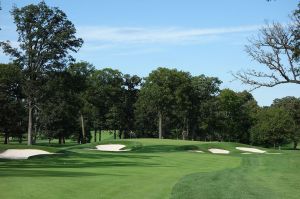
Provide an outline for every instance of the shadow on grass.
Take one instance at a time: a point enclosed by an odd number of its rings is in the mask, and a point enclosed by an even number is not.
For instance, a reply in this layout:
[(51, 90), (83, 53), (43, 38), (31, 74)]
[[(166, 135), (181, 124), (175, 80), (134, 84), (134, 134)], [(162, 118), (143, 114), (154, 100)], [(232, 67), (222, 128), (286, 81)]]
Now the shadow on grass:
[(117, 167), (159, 167), (162, 165), (157, 162), (155, 163), (143, 162), (143, 160), (151, 159), (158, 156), (141, 155), (121, 154), (116, 154), (108, 153), (110, 154), (102, 153), (80, 153), (72, 152), (68, 151), (63, 154), (47, 155), (43, 155), (32, 157), (27, 160), (12, 160), (0, 159), (0, 170), (12, 169), (16, 169), (47, 168), (94, 168)]
[(3, 172), (1, 172), (1, 177), (73, 177), (100, 176), (123, 176), (127, 176), (125, 175), (116, 174), (102, 173), (82, 172), (78, 172), (62, 171), (56, 171), (42, 170), (38, 170), (14, 169), (8, 169)]
[(152, 145), (148, 146), (144, 146), (141, 148), (140, 148), (133, 150), (134, 152), (139, 153), (153, 153), (170, 152), (175, 152), (191, 150), (195, 150), (199, 149), (199, 147), (195, 145), (180, 145), (182, 146), (174, 145)]
[(52, 147), (59, 148), (65, 148), (67, 147), (78, 146), (78, 143), (67, 143), (63, 144), (53, 143), (48, 144), (50, 143), (37, 143), (36, 146)]

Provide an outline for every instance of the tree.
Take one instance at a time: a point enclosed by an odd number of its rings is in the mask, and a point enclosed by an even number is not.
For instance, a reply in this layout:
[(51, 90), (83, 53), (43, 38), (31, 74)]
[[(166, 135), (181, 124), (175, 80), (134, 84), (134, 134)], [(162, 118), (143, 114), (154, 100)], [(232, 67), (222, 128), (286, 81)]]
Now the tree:
[(219, 87), (221, 82), (218, 78), (212, 77), (207, 77), (203, 75), (199, 75), (201, 76), (196, 76), (192, 77), (192, 88), (191, 92), (192, 98), (191, 97), (192, 104), (191, 102), (192, 107), (190, 108), (191, 114), (190, 123), (191, 125), (192, 137), (194, 140), (197, 136), (205, 140), (210, 139), (212, 134), (215, 132), (216, 128), (215, 128), (217, 107), (215, 103), (216, 103), (216, 97), (220, 91)]
[(253, 97), (250, 93), (245, 91), (237, 93), (229, 89), (223, 89), (217, 99), (218, 112), (217, 123), (220, 138), (229, 141), (233, 140), (237, 142), (250, 143), (250, 134), (249, 130), (252, 125), (253, 121), (251, 113), (255, 111), (254, 110), (257, 106), (256, 102)]
[(124, 119), (124, 125), (123, 123), (124, 129), (124, 138), (128, 137), (130, 132), (134, 130), (134, 126), (135, 116), (134, 111), (135, 107), (134, 106), (138, 98), (139, 89), (142, 79), (136, 75), (130, 76), (132, 75), (126, 74), (123, 77), (123, 111), (125, 116)]
[(85, 143), (90, 140), (86, 138), (92, 137), (90, 135), (90, 129), (92, 125), (91, 122), (93, 120), (92, 115), (93, 117), (92, 108), (93, 110), (92, 104), (89, 103), (89, 94), (88, 89), (89, 91), (90, 83), (89, 78), (90, 78), (94, 70), (94, 66), (86, 62), (77, 62), (79, 63), (74, 63), (70, 64), (67, 70), (75, 81), (77, 86), (77, 90), (76, 97), (78, 98), (79, 102), (77, 106), (78, 106), (78, 114), (80, 118), (79, 119), (81, 126), (81, 133), (79, 136), (79, 140), (78, 138), (79, 143)]
[(88, 90), (88, 96), (87, 100), (94, 106), (94, 113), (95, 117), (94, 124), (94, 128), (95, 132), (100, 129), (100, 140), (101, 138), (101, 130), (106, 129), (114, 130), (114, 137), (116, 137), (116, 131), (120, 129), (124, 124), (125, 118), (123, 105), (124, 99), (123, 76), (121, 72), (117, 70), (114, 70), (109, 68), (105, 68), (105, 69), (93, 71), (91, 75), (89, 80), (91, 85)]
[(259, 35), (255, 38), (250, 39), (250, 44), (246, 46), (246, 51), (252, 59), (265, 66), (265, 70), (260, 70), (250, 69), (246, 71), (241, 71), (233, 75), (244, 83), (253, 86), (253, 90), (260, 87), (273, 87), (279, 84), (291, 83), (300, 84), (300, 67), (299, 62), (300, 48), (300, 2), (297, 9), (293, 14), (291, 23), (284, 25), (277, 23), (269, 24), (262, 28)]
[(298, 143), (300, 139), (300, 99), (295, 97), (285, 97), (281, 99), (275, 99), (273, 102), (272, 106), (282, 108), (286, 110), (291, 116), (294, 121), (296, 127), (294, 131), (292, 132), (291, 137), (292, 142), (293, 140), (294, 145), (294, 149), (297, 149)]
[(4, 52), (12, 57), (15, 63), (19, 65), (23, 68), (23, 73), (25, 78), (24, 87), (28, 110), (28, 145), (32, 144), (32, 113), (40, 95), (40, 86), (44, 83), (43, 78), (47, 71), (60, 70), (65, 67), (67, 62), (74, 60), (72, 56), (67, 54), (71, 51), (76, 53), (81, 46), (84, 40), (75, 37), (76, 30), (72, 22), (68, 20), (66, 14), (62, 11), (55, 7), (54, 8), (48, 7), (43, 1), (36, 5), (32, 4), (21, 8), (14, 7), (11, 13), (17, 28), (19, 48), (13, 48), (9, 42), (1, 42), (0, 44)]
[(60, 71), (48, 72), (47, 76), (49, 79), (43, 87), (43, 93), (44, 91), (43, 99), (38, 103), (39, 109), (39, 118), (38, 122), (40, 131), (43, 132), (42, 137), (49, 139), (49, 143), (53, 138), (57, 138), (60, 144), (64, 144), (66, 138), (70, 138), (70, 136), (76, 136), (73, 134), (80, 132), (80, 126), (78, 121), (79, 115), (79, 108), (81, 103), (80, 99), (77, 94), (81, 90), (78, 86), (78, 79), (75, 78), (66, 70)]
[(4, 144), (8, 144), (8, 139), (10, 135), (17, 135), (18, 137), (22, 137), (22, 121), (24, 113), (25, 113), (22, 101), (22, 87), (21, 89), (22, 82), (22, 78), (21, 69), (17, 66), (13, 64), (0, 64), (0, 105), (1, 103), (0, 110), (0, 132), (3, 132), (5, 137)]
[(101, 131), (106, 128), (106, 120), (105, 116), (108, 110), (107, 105), (106, 95), (104, 87), (105, 87), (104, 74), (102, 70), (94, 70), (91, 74), (90, 78), (88, 79), (89, 81), (89, 85), (90, 85), (87, 90), (87, 95), (89, 96), (87, 99), (89, 103), (93, 105), (94, 109), (93, 110), (94, 119), (93, 123), (94, 129), (94, 140), (96, 143), (96, 135), (98, 130), (100, 130), (99, 135), (99, 141), (101, 141)]
[[(136, 104), (137, 110), (136, 112), (139, 125), (145, 126), (141, 123), (148, 123), (147, 127), (148, 126), (152, 126), (151, 131), (154, 126), (158, 126), (158, 136), (160, 139), (168, 136), (167, 132), (164, 134), (163, 130), (172, 130), (172, 128), (181, 129), (188, 129), (188, 116), (189, 112), (190, 104), (191, 103), (189, 93), (191, 89), (191, 78), (190, 74), (182, 71), (177, 71), (176, 69), (158, 68), (150, 73), (148, 77), (145, 80), (139, 93), (139, 97)], [(146, 121), (142, 118), (147, 116), (148, 115), (150, 120), (155, 116), (157, 119), (157, 125), (153, 125), (153, 121)]]
[(285, 109), (281, 108), (272, 107), (268, 107), (260, 110), (256, 115), (256, 123), (252, 126), (251, 131), (251, 139), (254, 144), (262, 144), (266, 146), (274, 145), (274, 149), (277, 145), (279, 149), (283, 143), (288, 143), (291, 134), (295, 129), (295, 124), (291, 116)]
[(107, 111), (105, 117), (106, 122), (106, 126), (110, 129), (114, 131), (114, 139), (116, 139), (117, 135), (117, 130), (119, 130), (119, 135), (121, 135), (120, 133), (122, 126), (124, 126), (125, 117), (123, 106), (124, 97), (123, 94), (123, 75), (120, 71), (111, 69), (110, 68), (106, 68), (102, 70), (103, 74), (102, 78), (103, 82), (103, 86), (102, 88), (105, 94)]

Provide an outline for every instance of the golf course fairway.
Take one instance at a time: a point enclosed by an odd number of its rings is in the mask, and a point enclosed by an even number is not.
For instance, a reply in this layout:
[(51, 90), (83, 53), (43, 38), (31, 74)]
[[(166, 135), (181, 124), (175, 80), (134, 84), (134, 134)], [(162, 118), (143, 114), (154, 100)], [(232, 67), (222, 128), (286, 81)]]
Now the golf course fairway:
[[(247, 198), (298, 199), (300, 195), (300, 151), (284, 150), (278, 151), (266, 149), (267, 154), (244, 154), (235, 147), (251, 147), (246, 145), (235, 143), (205, 142), (170, 140), (144, 139), (133, 139), (135, 140), (113, 141), (106, 140), (102, 142), (82, 145), (71, 144), (61, 145), (55, 145), (37, 144), (29, 149), (40, 149), (56, 154), (34, 156), (24, 160), (18, 160), (0, 159), (0, 198), (7, 199), (56, 199), (60, 198), (69, 199), (149, 199), (159, 199), (170, 198), (174, 199), (197, 198), (230, 198), (243, 199)], [(107, 152), (93, 150), (97, 144), (115, 144), (124, 144), (131, 151)], [(26, 145), (10, 144), (12, 145), (0, 145), (0, 152), (10, 149), (27, 149)], [(213, 154), (208, 151), (212, 148), (216, 148), (230, 151), (230, 154)], [(281, 154), (272, 154), (276, 152)]]

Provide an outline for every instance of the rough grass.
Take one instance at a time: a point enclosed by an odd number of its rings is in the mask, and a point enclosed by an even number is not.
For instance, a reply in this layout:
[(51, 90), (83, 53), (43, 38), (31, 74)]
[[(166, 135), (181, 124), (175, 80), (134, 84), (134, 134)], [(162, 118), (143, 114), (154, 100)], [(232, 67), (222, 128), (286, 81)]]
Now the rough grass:
[[(77, 145), (69, 143), (65, 146), (59, 147), (55, 145), (47, 146), (43, 144), (32, 147), (63, 154), (33, 157), (27, 160), (0, 160), (0, 198), (11, 199), (20, 198), (25, 199), (37, 198), (41, 199), (46, 198), (70, 198), (74, 199), (81, 198), (97, 199), (114, 198), (130, 199), (151, 198), (161, 199), (166, 198), (278, 198), (292, 198), (300, 194), (300, 189), (296, 182), (300, 181), (299, 169), (300, 160), (298, 151), (286, 151), (281, 155), (242, 155), (234, 147), (243, 145), (232, 143), (208, 143), (192, 141), (145, 139), (134, 139), (118, 141), (106, 140), (100, 143)], [(87, 150), (98, 144), (106, 144), (109, 143), (121, 143), (133, 150), (126, 152), (104, 152), (93, 150)], [(214, 147), (233, 151), (228, 155), (218, 155), (210, 154), (207, 150)], [(0, 151), (9, 148), (28, 148), (24, 145), (0, 145)], [(203, 150), (204, 154), (192, 152), (189, 150)]]

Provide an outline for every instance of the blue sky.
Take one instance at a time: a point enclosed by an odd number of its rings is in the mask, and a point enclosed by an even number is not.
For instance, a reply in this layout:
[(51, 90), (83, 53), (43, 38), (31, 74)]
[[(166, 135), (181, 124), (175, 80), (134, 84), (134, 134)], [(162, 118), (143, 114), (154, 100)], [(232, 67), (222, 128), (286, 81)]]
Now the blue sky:
[[(52, 0), (46, 0), (47, 5), (60, 7), (75, 25), (78, 31), (78, 35), (84, 39), (85, 43), (81, 50), (74, 56), (79, 60), (89, 61), (97, 68), (111, 67), (119, 70), (124, 73), (134, 74), (145, 76), (159, 66), (187, 71), (194, 75), (202, 74), (219, 77), (223, 81), (222, 88), (230, 88), (238, 92), (250, 88), (237, 81), (232, 82), (233, 78), (230, 73), (243, 69), (261, 66), (251, 60), (244, 50), (249, 38), (257, 34), (258, 29), (267, 22), (289, 23), (289, 15), (296, 7), (299, 0), (278, 0), (270, 2), (263, 0), (150, 0), (88, 0), (84, 1)], [(14, 25), (9, 12), (13, 5), (20, 7), (32, 3), (36, 3), (40, 1), (18, 0), (1, 0), (2, 10), (0, 14), (0, 40), (10, 40), (15, 43), (17, 39)], [(260, 105), (270, 105), (274, 99), (286, 96), (293, 96), (300, 97), (300, 85), (283, 85), (273, 88), (261, 88), (254, 91), (252, 93)], [(9, 58), (0, 51), (0, 62), (8, 62)]]

